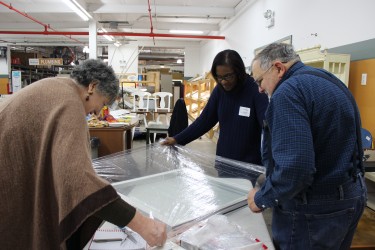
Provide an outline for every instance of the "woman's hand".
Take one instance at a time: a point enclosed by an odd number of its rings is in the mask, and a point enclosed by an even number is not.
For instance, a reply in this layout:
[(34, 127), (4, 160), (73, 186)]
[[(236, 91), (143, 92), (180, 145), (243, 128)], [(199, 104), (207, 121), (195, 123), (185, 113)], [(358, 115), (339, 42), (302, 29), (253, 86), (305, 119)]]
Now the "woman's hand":
[(175, 145), (177, 143), (175, 139), (172, 137), (169, 137), (165, 138), (166, 139), (160, 141), (160, 144), (163, 145), (170, 145), (168, 146), (172, 145)]
[(166, 242), (167, 236), (166, 228), (166, 224), (163, 223), (159, 221), (149, 218), (141, 214), (140, 212), (136, 211), (136, 213), (134, 217), (131, 221), (127, 226), (142, 236), (143, 239), (147, 242), (149, 246), (153, 247), (154, 246), (162, 246)]

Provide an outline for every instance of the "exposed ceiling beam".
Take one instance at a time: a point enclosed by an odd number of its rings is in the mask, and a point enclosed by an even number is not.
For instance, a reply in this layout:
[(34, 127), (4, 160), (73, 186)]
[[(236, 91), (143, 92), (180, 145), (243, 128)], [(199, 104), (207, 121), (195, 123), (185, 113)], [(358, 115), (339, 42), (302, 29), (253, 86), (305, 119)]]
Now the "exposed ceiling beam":
[[(216, 7), (186, 6), (158, 6), (156, 10), (156, 15), (184, 16), (210, 16), (233, 17), (235, 14), (235, 9), (233, 8)], [(135, 5), (108, 3), (109, 4), (104, 4), (98, 7), (97, 5), (93, 4), (88, 4), (88, 12), (99, 14), (140, 14), (142, 13), (147, 14), (148, 9), (148, 5)], [(51, 3), (45, 2), (42, 4), (32, 3), (26, 3), (18, 4), (16, 3), (12, 4), (13, 7), (21, 9), (26, 10), (28, 14), (48, 13), (72, 13), (73, 11), (67, 6), (65, 6), (62, 2), (57, 8), (56, 3)], [(10, 13), (11, 10), (4, 8), (0, 8), (0, 13)], [(151, 13), (155, 14), (155, 10), (153, 8)]]
[[(1, 22), (0, 25), (0, 29), (5, 30), (19, 30), (32, 29), (39, 30), (44, 27), (42, 27), (34, 22), (29, 21), (25, 22), (16, 22), (18, 23), (10, 22)], [(78, 27), (79, 28), (86, 29), (81, 31), (85, 31), (89, 28), (89, 24), (85, 22), (54, 22), (52, 23), (47, 23), (52, 27), (53, 27), (57, 29), (63, 29), (70, 28), (75, 29), (76, 32)]]
[[(58, 6), (56, 6), (56, 3), (51, 3), (45, 2), (42, 4), (38, 4), (33, 2), (31, 3), (25, 2), (21, 4), (19, 3), (12, 3), (13, 7), (18, 9), (27, 10), (28, 15), (29, 14), (42, 13), (70, 13), (74, 12), (66, 5), (62, 3)], [(7, 8), (0, 8), (0, 13), (9, 13), (13, 11)]]
[(147, 54), (149, 53), (144, 53), (139, 55), (139, 59), (143, 60), (152, 59), (176, 59), (180, 58), (183, 59), (184, 57), (184, 55), (180, 53), (181, 54), (170, 54), (164, 53), (166, 54), (157, 53)]
[[(200, 30), (204, 31), (206, 30), (213, 31), (219, 31), (219, 25), (215, 24), (209, 24), (201, 23), (203, 24), (191, 23), (164, 23), (156, 22), (154, 28), (160, 30), (166, 30), (175, 29), (177, 25), (178, 29), (189, 30)], [(0, 30), (21, 30), (30, 29), (41, 30), (41, 26), (36, 24), (32, 22), (20, 22), (16, 23), (12, 22), (5, 22), (7, 23), (2, 22), (0, 25)], [(88, 23), (84, 22), (54, 22), (48, 24), (58, 30), (74, 29), (74, 31), (81, 31), (76, 29), (82, 29), (82, 31), (86, 31), (89, 25)], [(140, 29), (148, 29), (150, 25), (149, 22), (137, 22), (131, 25), (124, 25), (123, 27), (120, 23), (118, 26), (119, 29), (123, 28)], [(106, 29), (109, 25), (103, 24)]]
[[(213, 7), (181, 6), (158, 6), (156, 10), (156, 14), (159, 15), (184, 16), (184, 15), (195, 16), (219, 16), (232, 17), (236, 14), (234, 8)], [(88, 5), (89, 11), (97, 14), (104, 13), (116, 13), (120, 14), (133, 13), (137, 14), (142, 13), (147, 13), (148, 7), (147, 5), (134, 5), (116, 4), (112, 3), (110, 4), (105, 4), (97, 8), (94, 7), (94, 5)], [(152, 13), (155, 14), (155, 9), (152, 9)]]
[[(219, 25), (215, 24), (207, 24), (201, 23), (203, 24), (189, 23), (178, 23), (180, 22), (172, 23), (165, 23), (155, 22), (154, 25), (154, 29), (162, 30), (166, 30), (175, 29), (177, 27), (182, 30), (199, 30), (206, 31), (204, 30), (214, 31), (218, 31), (219, 29)], [(150, 24), (145, 22), (137, 22), (130, 26), (131, 28), (136, 29), (145, 29), (149, 28)], [(125, 28), (127, 27), (122, 27), (119, 24), (119, 28)]]

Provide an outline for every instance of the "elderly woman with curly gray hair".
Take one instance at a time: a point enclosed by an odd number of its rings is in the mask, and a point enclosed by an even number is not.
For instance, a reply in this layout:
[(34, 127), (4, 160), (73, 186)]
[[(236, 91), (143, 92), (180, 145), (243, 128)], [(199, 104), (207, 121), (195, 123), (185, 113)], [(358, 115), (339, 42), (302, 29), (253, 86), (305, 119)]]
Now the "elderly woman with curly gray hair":
[(150, 246), (161, 245), (166, 241), (166, 225), (144, 216), (133, 207), (121, 199), (113, 187), (96, 174), (92, 166), (88, 127), (85, 117), (90, 113), (98, 114), (103, 106), (111, 104), (115, 99), (119, 90), (119, 83), (112, 68), (100, 61), (91, 59), (74, 68), (70, 78), (48, 78), (40, 80), (20, 90), (0, 104), (0, 146), (0, 195), (2, 199), (0, 206), (0, 225), (2, 248), (7, 249), (82, 249), (92, 236), (104, 219), (121, 227), (127, 226), (141, 235)]

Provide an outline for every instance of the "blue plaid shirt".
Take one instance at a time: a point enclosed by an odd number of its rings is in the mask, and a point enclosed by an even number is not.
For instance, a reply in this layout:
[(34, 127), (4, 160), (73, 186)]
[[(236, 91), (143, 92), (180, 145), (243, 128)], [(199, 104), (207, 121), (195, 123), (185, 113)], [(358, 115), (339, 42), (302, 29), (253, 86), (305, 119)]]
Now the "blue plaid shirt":
[[(255, 196), (255, 202), (259, 208), (273, 207), (284, 201), (292, 199), (304, 192), (319, 194), (332, 193), (341, 184), (351, 178), (352, 163), (353, 153), (356, 147), (355, 115), (353, 105), (344, 92), (335, 84), (323, 78), (308, 74), (299, 74), (304, 71), (319, 71), (300, 62), (296, 62), (285, 74), (277, 86), (272, 96), (265, 116), (269, 127), (274, 168), (267, 171), (268, 177), (265, 183)], [(266, 151), (264, 161), (269, 163), (272, 159), (267, 159)]]

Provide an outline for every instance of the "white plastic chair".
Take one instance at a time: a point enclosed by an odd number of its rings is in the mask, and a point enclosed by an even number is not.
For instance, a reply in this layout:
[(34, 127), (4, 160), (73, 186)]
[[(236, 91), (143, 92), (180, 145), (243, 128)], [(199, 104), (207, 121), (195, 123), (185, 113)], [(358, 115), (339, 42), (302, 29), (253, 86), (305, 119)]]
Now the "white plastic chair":
[[(148, 112), (149, 110), (149, 99), (151, 95), (149, 92), (137, 91), (132, 93), (133, 99), (133, 112)], [(137, 101), (138, 99), (138, 103)]]
[[(149, 121), (147, 126), (150, 128), (155, 127), (159, 128), (158, 129), (156, 133), (156, 131), (152, 134), (154, 134), (154, 140), (155, 142), (157, 132), (162, 134), (168, 134), (168, 129), (170, 121), (169, 120), (168, 115), (171, 111), (171, 103), (173, 95), (174, 94), (172, 94), (168, 92), (155, 92), (155, 93), (151, 95), (154, 97), (154, 103), (155, 101), (154, 109), (154, 113), (153, 118), (156, 113), (157, 116), (156, 121)], [(165, 123), (161, 122), (160, 118), (161, 116), (165, 116)], [(164, 127), (165, 125), (165, 129), (161, 129), (160, 127)]]
[(171, 111), (171, 103), (173, 95), (172, 93), (166, 92), (156, 92), (151, 96), (155, 97), (154, 102), (155, 100), (155, 108), (154, 112), (157, 116), (157, 120), (156, 121), (157, 123), (161, 123), (160, 120), (160, 116), (163, 115), (165, 116), (165, 120), (167, 125), (169, 125), (168, 113), (172, 112)]
[[(137, 114), (138, 120), (142, 120), (143, 119), (144, 126), (147, 127), (147, 121), (146, 117), (148, 112), (149, 114), (149, 99), (151, 95), (149, 92), (140, 91), (136, 91), (130, 94), (133, 96), (133, 112)], [(135, 127), (133, 130), (133, 136), (134, 138)]]

